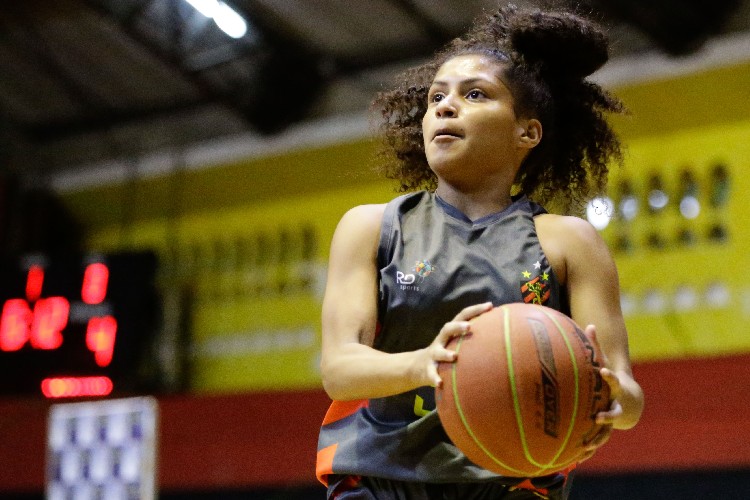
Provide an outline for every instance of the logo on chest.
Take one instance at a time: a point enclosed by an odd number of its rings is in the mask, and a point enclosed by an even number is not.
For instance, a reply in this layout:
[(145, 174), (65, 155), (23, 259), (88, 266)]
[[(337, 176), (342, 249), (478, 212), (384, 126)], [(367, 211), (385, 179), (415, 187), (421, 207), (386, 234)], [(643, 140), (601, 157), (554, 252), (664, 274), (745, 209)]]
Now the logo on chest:
[(541, 270), (542, 265), (538, 260), (533, 266), (538, 275), (532, 276), (531, 272), (527, 270), (522, 271), (523, 280), (520, 283), (520, 288), (524, 302), (529, 303), (542, 305), (546, 303), (550, 297), (551, 291), (549, 281), (550, 275), (545, 271)]
[(411, 270), (411, 273), (405, 273), (402, 271), (396, 270), (396, 282), (399, 286), (401, 290), (410, 290), (419, 291), (420, 285), (429, 275), (435, 271), (435, 267), (431, 264), (429, 260), (419, 260)]

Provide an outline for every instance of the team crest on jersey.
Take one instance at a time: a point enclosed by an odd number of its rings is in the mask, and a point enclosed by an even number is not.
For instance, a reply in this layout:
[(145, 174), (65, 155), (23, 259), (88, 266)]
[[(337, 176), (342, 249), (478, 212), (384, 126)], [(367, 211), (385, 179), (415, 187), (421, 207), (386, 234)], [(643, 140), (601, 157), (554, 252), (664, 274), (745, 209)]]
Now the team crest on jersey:
[(542, 305), (546, 303), (551, 295), (551, 291), (549, 285), (549, 273), (541, 271), (541, 264), (538, 260), (534, 265), (534, 269), (541, 273), (534, 276), (527, 270), (522, 271), (522, 275), (524, 279), (520, 282), (520, 288), (524, 302), (527, 303)]

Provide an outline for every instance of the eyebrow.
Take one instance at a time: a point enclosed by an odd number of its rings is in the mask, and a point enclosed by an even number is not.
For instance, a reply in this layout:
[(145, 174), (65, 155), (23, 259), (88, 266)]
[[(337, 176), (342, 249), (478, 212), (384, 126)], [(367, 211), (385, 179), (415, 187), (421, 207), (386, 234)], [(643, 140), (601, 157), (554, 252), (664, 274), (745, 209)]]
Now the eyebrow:
[[(465, 85), (469, 84), (469, 85), (481, 82), (493, 83), (489, 80), (484, 78), (472, 78), (468, 79), (459, 81), (460, 84)], [(432, 82), (432, 85), (448, 85), (448, 82), (441, 80), (436, 80)]]

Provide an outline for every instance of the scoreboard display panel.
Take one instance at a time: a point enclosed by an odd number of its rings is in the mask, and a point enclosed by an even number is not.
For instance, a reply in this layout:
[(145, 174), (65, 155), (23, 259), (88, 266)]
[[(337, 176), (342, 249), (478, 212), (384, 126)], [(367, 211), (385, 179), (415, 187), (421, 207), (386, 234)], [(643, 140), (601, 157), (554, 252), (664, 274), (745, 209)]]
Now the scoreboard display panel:
[(64, 256), (28, 255), (0, 263), (0, 395), (38, 394), (51, 398), (96, 396), (146, 389), (148, 384), (142, 374), (158, 322), (160, 308), (154, 281), (157, 264), (156, 256), (148, 251), (102, 255)]

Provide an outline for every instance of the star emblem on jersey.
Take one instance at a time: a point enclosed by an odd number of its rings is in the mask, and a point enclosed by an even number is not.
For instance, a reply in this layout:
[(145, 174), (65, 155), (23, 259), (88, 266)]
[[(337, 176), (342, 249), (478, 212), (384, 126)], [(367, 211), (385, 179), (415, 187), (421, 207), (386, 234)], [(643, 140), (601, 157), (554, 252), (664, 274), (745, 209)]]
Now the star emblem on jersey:
[[(524, 302), (529, 303), (542, 305), (549, 299), (551, 292), (549, 286), (549, 274), (544, 272), (532, 278), (532, 272), (525, 270), (521, 272), (524, 279), (520, 281), (520, 288)], [(537, 268), (538, 260), (534, 265), (534, 269), (541, 269), (541, 264)]]

